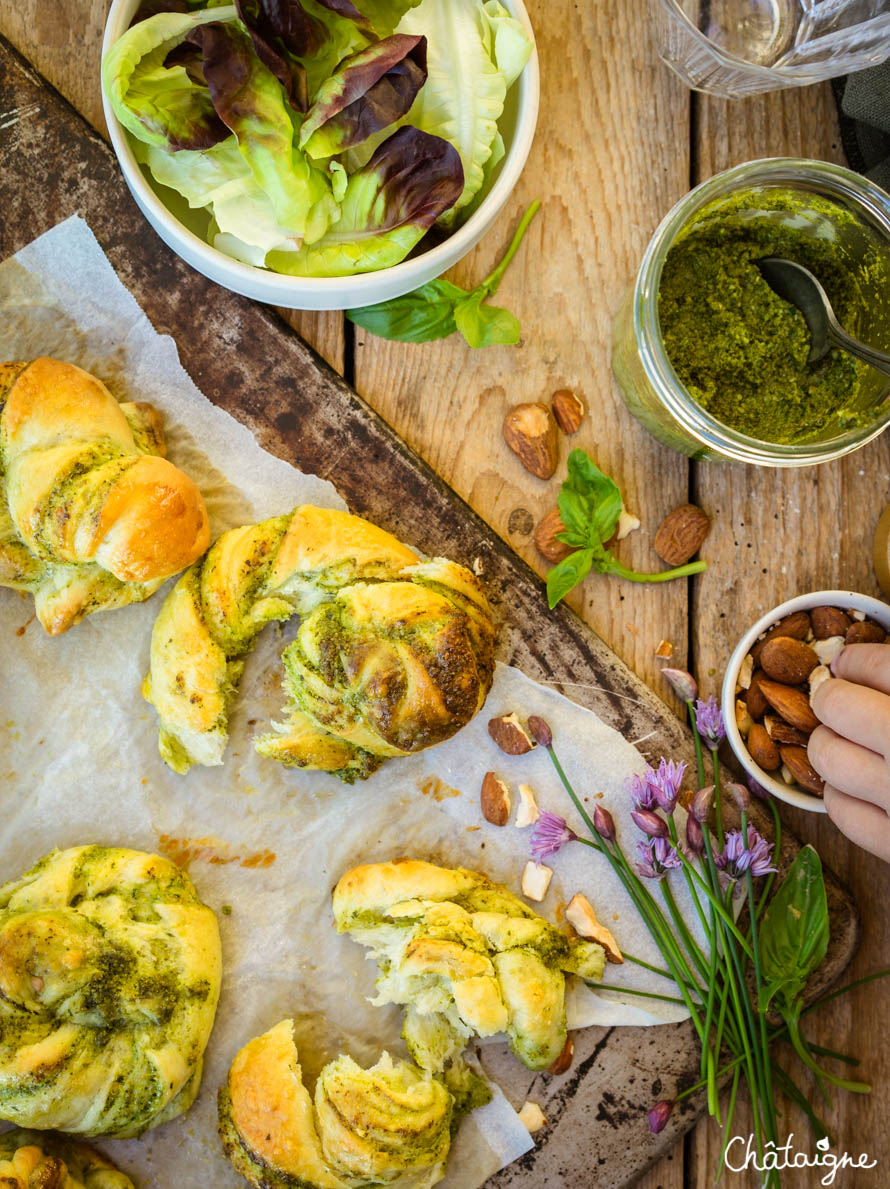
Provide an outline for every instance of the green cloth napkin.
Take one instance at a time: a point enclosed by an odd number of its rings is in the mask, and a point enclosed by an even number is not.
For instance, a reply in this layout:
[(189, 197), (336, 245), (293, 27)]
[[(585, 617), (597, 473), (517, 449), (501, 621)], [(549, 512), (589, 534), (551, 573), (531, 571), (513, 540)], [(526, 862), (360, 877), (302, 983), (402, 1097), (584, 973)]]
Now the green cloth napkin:
[(857, 171), (865, 174), (885, 189), (890, 190), (890, 60), (881, 64), (835, 80), (834, 89), (839, 111), (843, 144), (850, 166)]

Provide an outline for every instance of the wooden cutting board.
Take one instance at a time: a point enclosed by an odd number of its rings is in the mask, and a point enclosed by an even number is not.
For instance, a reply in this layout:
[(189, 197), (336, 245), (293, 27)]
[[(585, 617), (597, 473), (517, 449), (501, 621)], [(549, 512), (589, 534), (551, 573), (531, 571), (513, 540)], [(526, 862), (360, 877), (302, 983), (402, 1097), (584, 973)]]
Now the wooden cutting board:
[[(272, 310), (217, 287), (171, 253), (141, 216), (104, 141), (4, 40), (0, 38), (0, 258), (5, 258), (74, 212), (85, 218), (120, 276), (158, 330), (175, 338), (183, 365), (206, 396), (246, 424), (267, 451), (334, 482), (350, 507), (427, 552), (480, 566), (500, 624), (499, 658), (564, 691), (630, 739), (646, 739), (647, 755), (692, 759), (690, 734), (662, 702), (566, 607), (549, 612), (541, 581), (511, 550)], [(657, 1138), (648, 1134), (645, 1110), (657, 1098), (697, 1079), (698, 1057), (692, 1025), (650, 1028), (587, 1029), (577, 1035), (574, 1065), (565, 1076), (529, 1074), (506, 1052), (486, 1051), (486, 1063), (517, 1106), (528, 1096), (541, 1104), (550, 1123), (534, 1150), (488, 1183), (500, 1187), (564, 1186), (569, 1189), (628, 1186), (694, 1122), (703, 1104), (693, 1098)], [(833, 981), (853, 956), (859, 937), (858, 913), (847, 891), (827, 872), (833, 938), (829, 954), (812, 987), (813, 994)], [(787, 865), (800, 847), (797, 840), (783, 831), (782, 862)], [(766, 831), (768, 818), (755, 809), (756, 822)]]

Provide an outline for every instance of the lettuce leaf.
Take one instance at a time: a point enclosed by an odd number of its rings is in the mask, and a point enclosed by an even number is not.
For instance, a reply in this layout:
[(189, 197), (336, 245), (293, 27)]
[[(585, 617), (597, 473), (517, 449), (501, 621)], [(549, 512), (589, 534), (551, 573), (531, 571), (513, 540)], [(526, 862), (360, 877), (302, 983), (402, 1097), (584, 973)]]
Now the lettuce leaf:
[(426, 33), (428, 41), (428, 78), (407, 118), (410, 123), (431, 134), (446, 138), (459, 152), (464, 170), (464, 191), (442, 222), (449, 226), (482, 188), (497, 135), (497, 123), (502, 114), (508, 86), (518, 75), (533, 50), (523, 27), (495, 0), (482, 5), (476, 0), (424, 0), (401, 21), (398, 32)]
[(292, 106), (302, 111), (307, 109), (310, 85), (309, 72), (313, 59), (321, 55), (326, 65), (312, 70), (313, 76), (359, 45), (363, 45), (374, 34), (369, 21), (349, 0), (317, 0), (317, 6), (314, 12), (298, 0), (236, 0), (238, 14), (252, 41), (255, 52), (263, 63), (281, 82)]
[(356, 4), (379, 36), (387, 36), (394, 32), (404, 16), (411, 8), (416, 7), (420, 0), (356, 0)]
[(203, 53), (203, 70), (215, 109), (228, 128), (234, 132), (241, 153), (259, 186), (271, 203), (276, 221), (287, 235), (311, 241), (321, 237), (339, 213), (326, 174), (312, 166), (294, 144), (295, 132), (292, 109), (287, 105), (280, 82), (254, 53), (250, 39), (236, 27), (214, 24), (205, 26), (199, 31)]
[(109, 50), (102, 63), (103, 86), (118, 120), (135, 138), (147, 144), (174, 150), (197, 150), (211, 147), (228, 137), (229, 131), (215, 110), (208, 89), (194, 80), (184, 64), (165, 66), (167, 56), (197, 30), (209, 22), (232, 20), (236, 17), (235, 7), (227, 6), (189, 13), (161, 12), (132, 26)]
[(455, 202), (463, 188), (463, 174), (458, 153), (448, 142), (412, 127), (403, 127), (382, 144), (365, 167), (348, 179), (339, 221), (320, 240), (295, 252), (271, 251), (266, 265), (282, 273), (310, 276), (340, 276), (386, 268), (401, 261), (445, 210)]
[(301, 127), (298, 145), (314, 159), (326, 159), (363, 142), (377, 132), (394, 124), (409, 111), (426, 78), (426, 40), (423, 36), (393, 35), (344, 60), (333, 75), (322, 86)]

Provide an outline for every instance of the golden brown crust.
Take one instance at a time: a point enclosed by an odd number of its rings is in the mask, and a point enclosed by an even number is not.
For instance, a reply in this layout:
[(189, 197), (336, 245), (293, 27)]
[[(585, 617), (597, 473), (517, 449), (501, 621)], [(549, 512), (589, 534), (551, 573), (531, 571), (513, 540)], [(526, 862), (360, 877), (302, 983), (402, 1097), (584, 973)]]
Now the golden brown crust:
[[(158, 413), (150, 406), (139, 404), (121, 406), (101, 381), (73, 365), (43, 356), (24, 366), (9, 364), (0, 367), (0, 386), (12, 376), (0, 414), (0, 446), (8, 506), (16, 532), (34, 557), (50, 565), (95, 565), (123, 583), (143, 584), (161, 581), (190, 565), (209, 545), (209, 522), (203, 500), (193, 480), (163, 458), (164, 441)], [(57, 631), (95, 607), (87, 604), (70, 611), (56, 609), (46, 625)], [(118, 605), (151, 592), (130, 591), (127, 599), (108, 589), (106, 605)]]

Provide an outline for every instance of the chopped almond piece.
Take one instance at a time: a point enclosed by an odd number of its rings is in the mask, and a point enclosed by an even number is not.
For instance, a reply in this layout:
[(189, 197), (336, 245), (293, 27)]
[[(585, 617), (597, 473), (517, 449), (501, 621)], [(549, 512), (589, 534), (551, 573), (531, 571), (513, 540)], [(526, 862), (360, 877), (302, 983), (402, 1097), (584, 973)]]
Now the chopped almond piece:
[(617, 964), (623, 964), (624, 959), (612, 933), (598, 922), (593, 908), (586, 896), (576, 892), (566, 909), (566, 919), (580, 936), (586, 939), (595, 941), (603, 947), (608, 961)]
[(521, 784), (518, 788), (520, 799), (514, 825), (518, 828), (524, 828), (535, 823), (540, 815), (533, 791), (529, 785)]
[(519, 1118), (531, 1135), (545, 1126), (547, 1121), (539, 1105), (530, 1101), (526, 1101), (521, 1109), (518, 1113)]
[(553, 875), (553, 870), (543, 864), (536, 864), (533, 860), (529, 860), (524, 869), (521, 884), (523, 893), (527, 898), (539, 902), (545, 898)]

